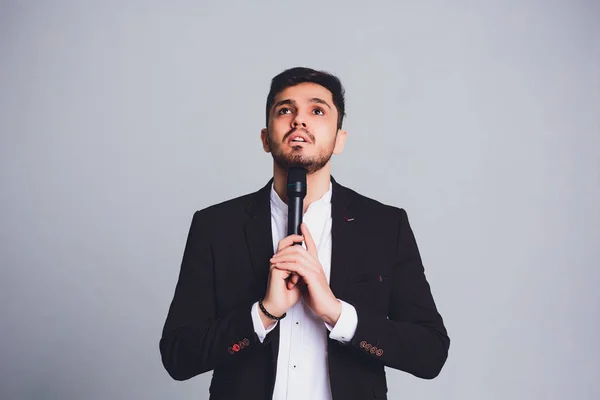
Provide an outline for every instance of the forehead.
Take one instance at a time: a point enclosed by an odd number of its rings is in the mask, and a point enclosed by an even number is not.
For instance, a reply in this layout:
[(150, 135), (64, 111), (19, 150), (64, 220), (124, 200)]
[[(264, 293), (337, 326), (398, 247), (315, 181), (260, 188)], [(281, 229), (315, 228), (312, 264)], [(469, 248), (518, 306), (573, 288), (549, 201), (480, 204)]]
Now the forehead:
[(327, 88), (315, 83), (307, 82), (286, 88), (275, 96), (274, 103), (287, 99), (293, 100), (298, 103), (306, 103), (315, 97), (327, 101), (331, 106), (333, 101), (331, 92)]

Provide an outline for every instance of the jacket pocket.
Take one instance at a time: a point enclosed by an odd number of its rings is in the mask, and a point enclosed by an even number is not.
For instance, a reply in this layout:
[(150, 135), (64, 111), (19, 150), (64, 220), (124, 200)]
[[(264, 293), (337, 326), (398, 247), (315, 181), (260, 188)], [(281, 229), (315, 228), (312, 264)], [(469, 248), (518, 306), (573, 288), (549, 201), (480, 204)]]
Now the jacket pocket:
[(352, 274), (348, 275), (348, 283), (357, 283), (378, 282), (383, 282), (387, 280), (389, 276), (375, 273), (361, 273), (357, 274)]

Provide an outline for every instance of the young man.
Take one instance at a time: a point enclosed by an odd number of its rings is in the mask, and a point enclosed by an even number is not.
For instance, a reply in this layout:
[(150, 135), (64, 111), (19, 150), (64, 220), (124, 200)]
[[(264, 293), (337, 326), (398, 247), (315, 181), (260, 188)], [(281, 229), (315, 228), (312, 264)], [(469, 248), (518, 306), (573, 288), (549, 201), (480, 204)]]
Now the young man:
[[(183, 257), (179, 278), (160, 342), (163, 365), (174, 379), (185, 380), (210, 370), (214, 370), (210, 388), (210, 399), (287, 399), (336, 400), (386, 398), (387, 388), (384, 366), (395, 368), (425, 379), (436, 378), (446, 360), (450, 341), (431, 294), (414, 237), (405, 210), (377, 202), (340, 185), (330, 175), (331, 156), (342, 152), (347, 136), (342, 127), (344, 112), (344, 92), (340, 81), (333, 75), (306, 68), (293, 68), (273, 77), (266, 108), (266, 127), (261, 132), (262, 147), (273, 156), (273, 178), (259, 191), (196, 212), (192, 221)], [(301, 235), (287, 236), (287, 171), (296, 165), (307, 170), (307, 189)]]

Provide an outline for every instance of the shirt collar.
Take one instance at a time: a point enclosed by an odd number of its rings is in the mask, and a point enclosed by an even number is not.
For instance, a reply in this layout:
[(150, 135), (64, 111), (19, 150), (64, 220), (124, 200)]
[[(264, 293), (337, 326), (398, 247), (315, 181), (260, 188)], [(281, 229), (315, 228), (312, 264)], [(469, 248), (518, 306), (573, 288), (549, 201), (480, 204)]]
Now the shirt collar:
[[(272, 207), (278, 212), (282, 214), (288, 214), (288, 206), (280, 197), (275, 190), (273, 184), (271, 188), (270, 198)], [(329, 189), (322, 197), (310, 204), (309, 209), (320, 208), (325, 206), (329, 206), (331, 202), (332, 192), (332, 184), (330, 181)]]

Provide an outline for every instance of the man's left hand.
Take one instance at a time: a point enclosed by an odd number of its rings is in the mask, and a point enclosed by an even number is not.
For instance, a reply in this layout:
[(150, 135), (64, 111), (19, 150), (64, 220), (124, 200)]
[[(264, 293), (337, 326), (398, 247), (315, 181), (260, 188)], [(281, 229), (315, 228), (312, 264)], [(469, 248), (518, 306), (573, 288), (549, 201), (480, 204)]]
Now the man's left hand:
[(282, 250), (272, 257), (270, 261), (277, 269), (294, 272), (302, 278), (307, 289), (305, 300), (309, 306), (320, 318), (331, 326), (335, 326), (340, 315), (342, 307), (341, 304), (334, 295), (327, 281), (323, 268), (318, 259), (317, 249), (313, 239), (305, 223), (301, 223), (301, 231), (305, 240), (306, 250), (301, 246), (291, 246)]

